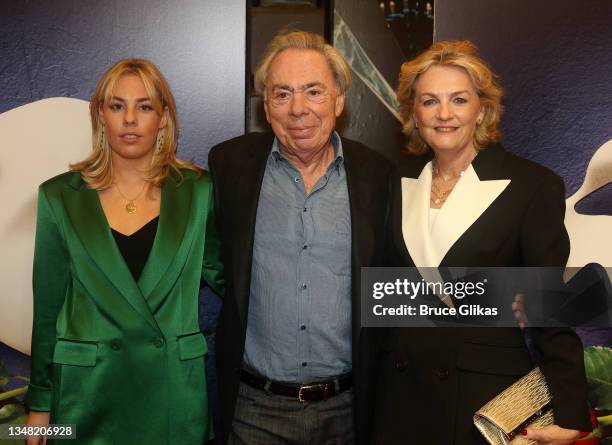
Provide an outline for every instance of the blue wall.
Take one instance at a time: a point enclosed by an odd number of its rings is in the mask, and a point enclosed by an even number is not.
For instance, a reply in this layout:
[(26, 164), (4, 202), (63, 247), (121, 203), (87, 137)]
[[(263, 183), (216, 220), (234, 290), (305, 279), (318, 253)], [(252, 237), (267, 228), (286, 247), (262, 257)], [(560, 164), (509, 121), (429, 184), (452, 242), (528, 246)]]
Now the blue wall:
[[(484, 57), (500, 77), (506, 92), (505, 100), (506, 112), (502, 119), (503, 143), (514, 152), (547, 166), (564, 177), (568, 195), (573, 194), (582, 182), (587, 164), (596, 149), (612, 137), (612, 3), (608, 0), (593, 0), (586, 2), (570, 0), (514, 0), (510, 1), (452, 0), (436, 0), (435, 26), (435, 40), (470, 39), (476, 43)], [(599, 192), (591, 195), (577, 210), (586, 213), (612, 215), (612, 187), (608, 186)]]
[(240, 0), (183, 0), (177, 1), (149, 0), (50, 0), (1, 0), (0, 9), (0, 112), (44, 98), (59, 96), (89, 99), (102, 72), (118, 59), (130, 57), (148, 58), (158, 65), (169, 81), (177, 102), (181, 127), (179, 156), (205, 164), (208, 149), (216, 143), (244, 132), (245, 2)]

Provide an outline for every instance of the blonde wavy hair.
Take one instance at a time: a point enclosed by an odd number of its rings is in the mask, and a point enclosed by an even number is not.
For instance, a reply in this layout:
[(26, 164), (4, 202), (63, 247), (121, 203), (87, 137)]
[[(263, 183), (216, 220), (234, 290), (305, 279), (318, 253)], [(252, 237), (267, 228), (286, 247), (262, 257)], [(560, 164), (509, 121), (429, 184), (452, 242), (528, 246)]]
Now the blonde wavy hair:
[(325, 42), (324, 38), (317, 34), (301, 31), (280, 31), (268, 44), (260, 62), (255, 71), (254, 80), (254, 84), (256, 92), (265, 97), (266, 93), (266, 82), (270, 66), (277, 55), (287, 49), (308, 49), (316, 51), (324, 56), (333, 74), (338, 95), (342, 95), (347, 92), (351, 84), (351, 71), (348, 64), (336, 48)]
[(106, 71), (99, 80), (90, 102), (90, 114), (92, 130), (92, 150), (89, 156), (82, 161), (70, 165), (70, 170), (80, 172), (82, 178), (91, 189), (102, 190), (111, 186), (113, 181), (112, 149), (104, 135), (103, 124), (100, 117), (100, 111), (104, 105), (108, 103), (113, 95), (113, 91), (118, 80), (125, 75), (136, 75), (141, 79), (148, 94), (154, 109), (160, 116), (167, 110), (168, 118), (166, 126), (159, 130), (163, 136), (163, 141), (160, 145), (159, 150), (155, 149), (151, 165), (146, 179), (155, 186), (161, 186), (173, 171), (182, 180), (181, 168), (195, 171), (200, 175), (202, 170), (193, 164), (176, 158), (179, 129), (176, 104), (166, 79), (153, 63), (144, 59), (125, 59), (117, 62)]
[(401, 68), (397, 93), (397, 98), (400, 104), (399, 109), (402, 122), (402, 131), (406, 137), (407, 143), (405, 150), (408, 154), (421, 155), (428, 151), (428, 146), (415, 129), (414, 112), (415, 85), (420, 75), (434, 65), (449, 66), (463, 68), (470, 78), (477, 92), (481, 104), (484, 108), (484, 114), (482, 122), (477, 125), (474, 135), (474, 144), (478, 150), (499, 141), (501, 137), (500, 118), (503, 111), (501, 100), (503, 93), (503, 89), (497, 81), (497, 77), (491, 70), (485, 61), (479, 57), (476, 46), (468, 40), (461, 41), (443, 41), (435, 43), (427, 50), (412, 60), (404, 63)]

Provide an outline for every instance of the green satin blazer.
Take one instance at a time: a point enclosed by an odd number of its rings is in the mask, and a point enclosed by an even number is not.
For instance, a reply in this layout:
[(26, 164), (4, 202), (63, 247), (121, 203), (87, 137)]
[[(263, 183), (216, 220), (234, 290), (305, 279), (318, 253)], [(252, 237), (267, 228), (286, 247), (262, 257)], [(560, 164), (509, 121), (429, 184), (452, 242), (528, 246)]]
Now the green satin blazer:
[(211, 177), (205, 172), (200, 178), (192, 171), (184, 170), (182, 183), (173, 175), (162, 186), (158, 231), (149, 257), (138, 282), (134, 280), (113, 238), (96, 191), (88, 188), (78, 173), (69, 172), (51, 179), (41, 185), (39, 191), (33, 278), (34, 310), (31, 381), (25, 401), (32, 411), (51, 411), (51, 423), (76, 424), (77, 444), (97, 445), (102, 444), (200, 444), (211, 435), (205, 368), (206, 342), (198, 323), (198, 299), (201, 277), (218, 293), (222, 292), (222, 283), (219, 243), (213, 219), (213, 196)]

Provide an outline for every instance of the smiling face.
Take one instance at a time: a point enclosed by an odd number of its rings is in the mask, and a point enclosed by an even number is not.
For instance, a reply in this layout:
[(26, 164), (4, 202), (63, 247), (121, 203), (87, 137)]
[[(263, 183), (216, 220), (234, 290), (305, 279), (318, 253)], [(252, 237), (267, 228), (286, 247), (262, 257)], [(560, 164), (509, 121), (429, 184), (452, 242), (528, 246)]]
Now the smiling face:
[(335, 127), (336, 119), (342, 112), (344, 105), (344, 95), (337, 94), (334, 76), (324, 56), (315, 50), (303, 49), (286, 49), (275, 58), (270, 66), (266, 82), (266, 98), (264, 104), (267, 119), (280, 143), (283, 151), (299, 156), (317, 152), (329, 146), (331, 135)]
[(449, 152), (461, 153), (465, 150), (474, 150), (474, 135), (477, 123), (482, 120), (484, 113), (484, 108), (481, 103), (476, 90), (466, 71), (462, 68), (452, 66), (434, 65), (418, 77), (415, 86), (414, 109), (414, 117), (420, 136), (436, 153)]
[(110, 99), (104, 103), (100, 110), (100, 118), (105, 127), (105, 134), (114, 156), (132, 160), (141, 159), (151, 159), (153, 154), (159, 129), (165, 127), (168, 118), (166, 110), (160, 115), (155, 109), (143, 82), (139, 76), (131, 74), (125, 74), (117, 80)]

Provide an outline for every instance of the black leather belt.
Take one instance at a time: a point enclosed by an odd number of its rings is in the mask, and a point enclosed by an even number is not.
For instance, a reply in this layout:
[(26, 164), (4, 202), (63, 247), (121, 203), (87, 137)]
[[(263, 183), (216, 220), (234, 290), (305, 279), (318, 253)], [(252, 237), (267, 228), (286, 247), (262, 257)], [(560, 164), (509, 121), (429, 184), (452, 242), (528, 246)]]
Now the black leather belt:
[(254, 375), (245, 370), (241, 370), (240, 380), (246, 384), (255, 388), (269, 392), (274, 394), (297, 399), (301, 402), (322, 401), (339, 394), (351, 388), (353, 384), (353, 377), (351, 372), (329, 380), (314, 382), (302, 385), (294, 385), (272, 381), (259, 376)]

